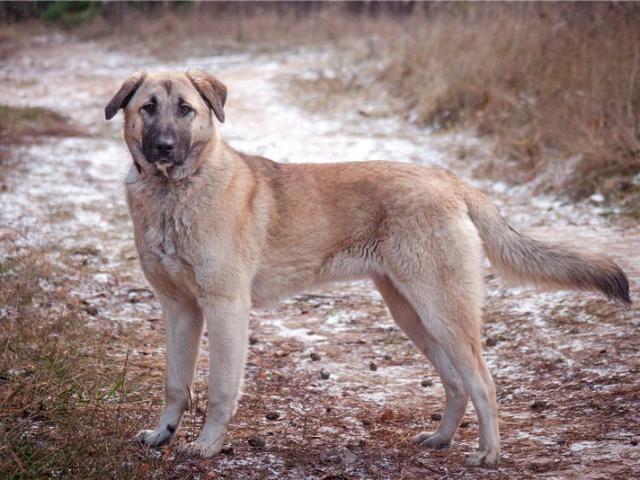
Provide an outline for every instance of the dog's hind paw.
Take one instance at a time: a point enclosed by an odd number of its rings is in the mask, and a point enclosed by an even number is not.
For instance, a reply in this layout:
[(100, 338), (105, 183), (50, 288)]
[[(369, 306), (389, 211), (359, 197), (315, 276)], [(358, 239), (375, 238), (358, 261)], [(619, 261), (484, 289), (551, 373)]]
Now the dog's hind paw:
[(437, 432), (432, 434), (430, 433), (423, 432), (413, 437), (412, 442), (417, 446), (422, 448), (435, 449), (444, 449), (450, 447), (451, 440), (445, 437)]
[(221, 451), (222, 447), (222, 439), (211, 443), (206, 443), (198, 440), (179, 446), (178, 449), (181, 453), (191, 456), (200, 456), (206, 458), (212, 457)]
[(490, 466), (495, 465), (498, 459), (499, 453), (498, 449), (494, 448), (489, 448), (487, 449), (479, 450), (467, 456), (466, 461), (466, 465), (471, 466), (488, 465)]
[(139, 443), (153, 447), (157, 447), (167, 443), (170, 439), (175, 429), (173, 431), (166, 429), (146, 430), (142, 430), (136, 434), (135, 439)]

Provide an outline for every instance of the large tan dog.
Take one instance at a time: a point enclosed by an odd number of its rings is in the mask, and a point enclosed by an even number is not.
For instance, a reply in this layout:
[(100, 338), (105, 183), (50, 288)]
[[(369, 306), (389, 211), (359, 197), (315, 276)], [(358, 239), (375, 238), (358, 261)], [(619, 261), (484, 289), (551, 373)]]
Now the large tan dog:
[(628, 282), (622, 270), (609, 259), (570, 251), (562, 247), (532, 240), (513, 231), (485, 195), (445, 170), (387, 162), (316, 164), (283, 164), (237, 152), (220, 138), (214, 117), (223, 122), (226, 89), (220, 81), (201, 70), (182, 73), (139, 73), (126, 80), (104, 111), (109, 120), (123, 107), (125, 138), (134, 161), (125, 185), (141, 265), (162, 306), (167, 335), (166, 406), (156, 429), (139, 432), (139, 441), (156, 447), (175, 434), (187, 405), (204, 321), (207, 325), (210, 346), (207, 420), (197, 439), (181, 448), (209, 457), (219, 452), (239, 395), (247, 353), (249, 309), (325, 282), (364, 277), (374, 280), (398, 325), (435, 366), (446, 390), (446, 408), (436, 433), (418, 433), (413, 442), (426, 447), (440, 448), (449, 445), (471, 397), (478, 416), (480, 431), (479, 450), (468, 457), (468, 464), (496, 463), (500, 448), (494, 383), (481, 354), (480, 328), (483, 297), (483, 249), (496, 268), (514, 280), (560, 288), (598, 290), (610, 297), (629, 303)]

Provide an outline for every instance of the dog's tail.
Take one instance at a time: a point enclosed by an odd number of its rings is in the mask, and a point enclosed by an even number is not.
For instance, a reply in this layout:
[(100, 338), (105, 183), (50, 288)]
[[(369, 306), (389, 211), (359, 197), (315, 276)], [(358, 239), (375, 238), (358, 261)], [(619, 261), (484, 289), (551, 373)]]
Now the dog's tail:
[(628, 280), (622, 269), (611, 260), (603, 256), (577, 252), (560, 245), (537, 241), (520, 234), (513, 229), (500, 214), (497, 208), (484, 194), (466, 184), (462, 189), (468, 210), (468, 214), (478, 230), (484, 245), (484, 249), (494, 267), (511, 280), (521, 283), (529, 283), (554, 288), (564, 288), (600, 291), (610, 299), (615, 299), (630, 305)]

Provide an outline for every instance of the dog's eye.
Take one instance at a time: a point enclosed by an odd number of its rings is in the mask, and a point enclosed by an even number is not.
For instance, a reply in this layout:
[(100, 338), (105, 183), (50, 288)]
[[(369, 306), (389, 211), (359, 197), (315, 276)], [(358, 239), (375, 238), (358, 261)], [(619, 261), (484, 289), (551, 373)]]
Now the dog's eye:
[(156, 107), (155, 103), (149, 103), (144, 105), (143, 104), (142, 110), (149, 114), (153, 114), (155, 112), (156, 108)]
[(179, 108), (180, 115), (185, 116), (186, 116), (194, 110), (187, 104), (181, 104)]

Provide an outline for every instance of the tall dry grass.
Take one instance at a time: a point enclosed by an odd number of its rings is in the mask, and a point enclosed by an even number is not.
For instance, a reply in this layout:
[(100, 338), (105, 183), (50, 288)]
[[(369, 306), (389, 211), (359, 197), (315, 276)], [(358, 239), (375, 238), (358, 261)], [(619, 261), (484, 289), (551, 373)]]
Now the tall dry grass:
[(128, 360), (125, 339), (132, 335), (131, 331), (113, 324), (91, 325), (87, 320), (86, 308), (70, 289), (73, 273), (59, 263), (50, 261), (51, 245), (36, 247), (12, 247), (4, 241), (0, 266), (0, 479), (53, 478), (138, 478), (157, 461), (144, 450), (132, 448), (131, 436), (144, 423), (152, 401), (146, 397), (146, 381), (140, 377), (149, 367)]
[(538, 190), (562, 193), (574, 198), (580, 198), (598, 191), (613, 197), (633, 188), (632, 178), (640, 169), (640, 6), (636, 4), (535, 4), (453, 4), (431, 9), (427, 18), (413, 18), (404, 26), (402, 35), (389, 43), (382, 56), (389, 60), (378, 80), (390, 86), (392, 95), (402, 100), (405, 112), (411, 112), (420, 124), (445, 128), (460, 124), (475, 126), (479, 133), (497, 139), (496, 157), (477, 167), (477, 173), (515, 182), (535, 181)]

